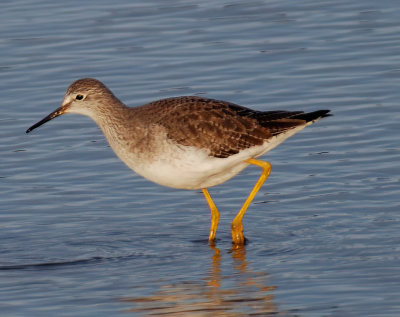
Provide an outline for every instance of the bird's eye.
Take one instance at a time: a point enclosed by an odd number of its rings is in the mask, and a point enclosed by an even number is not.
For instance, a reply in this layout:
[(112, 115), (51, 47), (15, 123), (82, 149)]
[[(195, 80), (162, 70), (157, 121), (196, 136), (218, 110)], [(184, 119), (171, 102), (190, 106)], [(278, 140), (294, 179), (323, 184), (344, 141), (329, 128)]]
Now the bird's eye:
[(77, 100), (81, 100), (85, 97), (83, 95), (79, 94), (77, 95), (76, 95), (75, 99)]

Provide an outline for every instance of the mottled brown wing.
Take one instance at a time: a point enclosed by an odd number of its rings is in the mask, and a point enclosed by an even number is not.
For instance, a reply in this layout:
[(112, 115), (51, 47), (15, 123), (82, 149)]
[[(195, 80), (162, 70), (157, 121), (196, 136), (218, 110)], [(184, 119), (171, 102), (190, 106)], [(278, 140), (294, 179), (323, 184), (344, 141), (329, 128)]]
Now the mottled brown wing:
[(272, 137), (304, 123), (304, 120), (296, 119), (290, 119), (290, 117), (301, 114), (302, 112), (275, 111), (265, 112), (256, 111), (234, 104), (222, 101), (197, 97), (178, 97), (161, 100), (151, 103), (149, 108), (155, 109), (161, 107), (163, 111), (157, 111), (158, 114), (163, 113), (159, 118), (158, 123), (166, 128), (168, 137), (179, 144), (201, 148), (209, 149), (209, 155), (215, 157), (224, 158), (237, 153), (241, 150), (254, 146), (260, 145), (266, 140)]

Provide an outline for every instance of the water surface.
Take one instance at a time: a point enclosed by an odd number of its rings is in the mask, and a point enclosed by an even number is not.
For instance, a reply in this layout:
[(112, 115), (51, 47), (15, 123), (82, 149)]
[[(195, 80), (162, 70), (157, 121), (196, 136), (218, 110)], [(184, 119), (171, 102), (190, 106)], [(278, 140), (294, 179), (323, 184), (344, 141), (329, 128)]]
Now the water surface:
[[(2, 102), (0, 120), (0, 310), (4, 316), (245, 316), (253, 315), (306, 316), (400, 316), (400, 227), (399, 204), (400, 112), (400, 4), (395, 1), (308, 1), (296, 2), (268, 1), (225, 2), (205, 1), (97, 1), (92, 4), (81, 2), (22, 1), (3, 1), (1, 5), (0, 69)], [(72, 115), (62, 116), (26, 136), (25, 129), (59, 106), (66, 88), (72, 81), (82, 77), (94, 77), (104, 81), (127, 105), (136, 106), (159, 98), (182, 95), (199, 95), (227, 100), (260, 110), (304, 110), (331, 109), (334, 115), (304, 130), (265, 156), (273, 166), (273, 172), (244, 217), (245, 233), (250, 242), (243, 248), (231, 249), (230, 222), (261, 172), (252, 166), (231, 181), (210, 190), (222, 214), (215, 247), (208, 246), (209, 211), (201, 192), (176, 190), (158, 186), (134, 174), (115, 157), (98, 128), (88, 118)]]

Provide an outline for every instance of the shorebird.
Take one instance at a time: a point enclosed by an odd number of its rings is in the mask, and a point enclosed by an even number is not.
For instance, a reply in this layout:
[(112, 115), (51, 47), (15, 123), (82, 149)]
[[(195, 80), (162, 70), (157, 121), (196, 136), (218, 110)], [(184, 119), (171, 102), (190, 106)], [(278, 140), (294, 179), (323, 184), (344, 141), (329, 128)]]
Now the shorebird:
[(209, 240), (212, 244), (215, 240), (220, 214), (209, 193), (208, 188), (221, 184), (236, 175), (250, 164), (258, 166), (262, 169), (261, 175), (231, 224), (232, 242), (238, 245), (246, 243), (243, 233), (242, 218), (257, 193), (270, 174), (271, 164), (258, 158), (310, 124), (328, 115), (329, 110), (322, 110), (306, 113), (302, 111), (257, 111), (228, 102), (194, 96), (183, 96), (158, 100), (145, 105), (132, 108), (126, 106), (100, 81), (90, 78), (84, 78), (73, 82), (67, 90), (61, 106), (28, 129), (27, 133), (56, 117), (66, 113), (82, 114), (91, 118), (98, 124), (116, 155), (129, 167), (138, 174), (158, 184), (174, 188), (183, 189), (202, 190), (211, 211), (211, 224)]

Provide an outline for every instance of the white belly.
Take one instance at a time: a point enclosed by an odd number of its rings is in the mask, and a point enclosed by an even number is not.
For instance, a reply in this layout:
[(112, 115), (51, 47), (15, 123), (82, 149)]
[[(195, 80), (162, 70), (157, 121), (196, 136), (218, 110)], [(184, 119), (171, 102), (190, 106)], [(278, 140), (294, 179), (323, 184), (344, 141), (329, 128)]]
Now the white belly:
[(211, 187), (222, 183), (236, 175), (249, 164), (242, 163), (243, 160), (234, 160), (231, 158), (216, 158), (208, 156), (204, 150), (199, 150), (192, 147), (185, 147), (185, 149), (180, 149), (149, 163), (143, 162), (130, 167), (138, 174), (158, 184), (174, 188), (189, 189), (198, 189)]
[(125, 152), (123, 147), (114, 148), (114, 150), (120, 158), (123, 161), (134, 171), (138, 174), (149, 180), (164, 186), (183, 189), (197, 189), (206, 188), (218, 185), (232, 178), (249, 165), (245, 160), (258, 157), (264, 154), (282, 142), (288, 137), (305, 127), (306, 125), (293, 129), (288, 133), (274, 137), (264, 142), (264, 144), (240, 151), (240, 153), (224, 158), (218, 158), (209, 156), (207, 150), (188, 146), (179, 145), (171, 141), (163, 139), (151, 148), (151, 153), (135, 153), (135, 151)]

